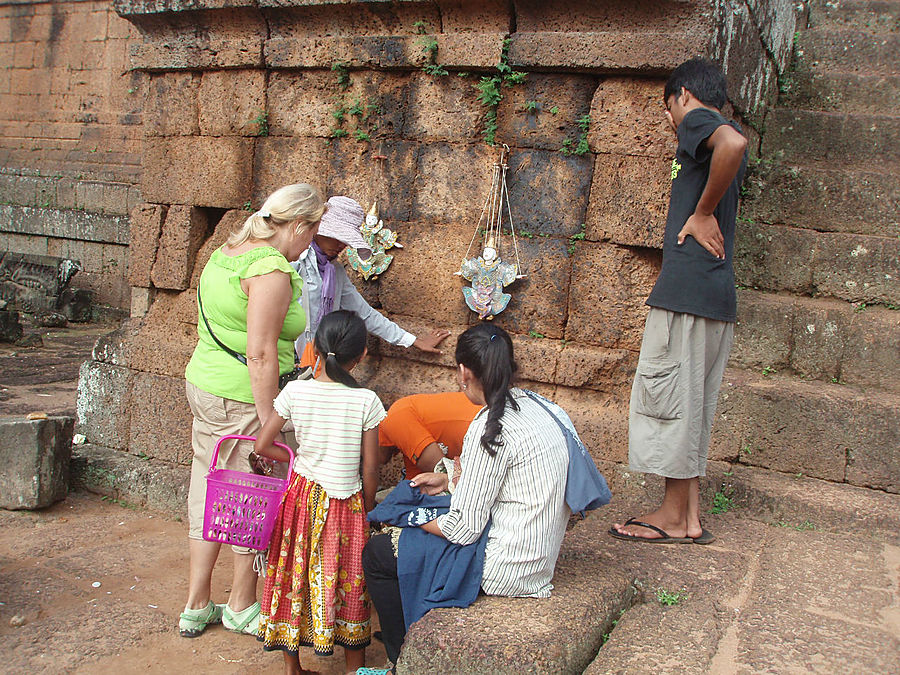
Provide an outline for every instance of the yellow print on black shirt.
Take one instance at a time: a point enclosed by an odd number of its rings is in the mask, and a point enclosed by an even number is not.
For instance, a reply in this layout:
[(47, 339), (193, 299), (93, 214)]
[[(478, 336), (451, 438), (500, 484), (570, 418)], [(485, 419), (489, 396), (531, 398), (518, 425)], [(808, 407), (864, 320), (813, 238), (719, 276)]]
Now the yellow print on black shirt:
[(677, 177), (679, 172), (683, 165), (677, 162), (677, 158), (673, 158), (672, 162), (671, 173), (671, 180), (675, 180)]

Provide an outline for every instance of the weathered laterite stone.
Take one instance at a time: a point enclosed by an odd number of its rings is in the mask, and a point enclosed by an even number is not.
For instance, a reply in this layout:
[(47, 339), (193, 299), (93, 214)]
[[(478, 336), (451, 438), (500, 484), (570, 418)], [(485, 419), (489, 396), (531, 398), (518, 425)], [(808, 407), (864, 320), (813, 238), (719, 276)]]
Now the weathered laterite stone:
[(74, 420), (65, 416), (55, 416), (44, 419), (30, 420), (19, 418), (0, 418), (0, 508), (11, 509), (36, 509), (46, 507), (65, 497), (68, 489), (69, 467)]

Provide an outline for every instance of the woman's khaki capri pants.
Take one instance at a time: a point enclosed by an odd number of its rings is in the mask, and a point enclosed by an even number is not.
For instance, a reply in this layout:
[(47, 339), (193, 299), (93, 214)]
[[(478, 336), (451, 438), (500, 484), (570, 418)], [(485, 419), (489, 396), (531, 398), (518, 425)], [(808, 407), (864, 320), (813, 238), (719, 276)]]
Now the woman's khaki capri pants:
[[(192, 432), (193, 455), (188, 500), (189, 539), (201, 539), (206, 495), (206, 478), (217, 441), (224, 435), (238, 435), (255, 436), (261, 428), (255, 405), (213, 395), (186, 381), (186, 395), (193, 415)], [(249, 472), (250, 468), (248, 457), (253, 448), (253, 442), (227, 441), (222, 444), (217, 462), (217, 468)], [(290, 421), (282, 429), (287, 444), (295, 450), (297, 446)], [(273, 475), (283, 477), (287, 476), (287, 465), (280, 462), (276, 464)], [(234, 552), (245, 554), (256, 553), (255, 549), (233, 546)]]

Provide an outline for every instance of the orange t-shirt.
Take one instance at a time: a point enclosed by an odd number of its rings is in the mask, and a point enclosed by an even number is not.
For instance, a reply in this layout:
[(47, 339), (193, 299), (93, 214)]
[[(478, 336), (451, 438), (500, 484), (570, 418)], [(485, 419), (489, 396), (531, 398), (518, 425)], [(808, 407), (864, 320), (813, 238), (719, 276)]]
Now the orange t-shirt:
[(439, 442), (448, 448), (447, 456), (454, 460), (461, 452), (463, 439), (471, 422), (482, 407), (470, 402), (463, 392), (416, 394), (399, 399), (390, 408), (386, 417), (379, 426), (379, 443), (383, 446), (396, 446), (404, 455), (407, 479), (422, 473), (415, 464), (422, 452), (430, 443)]

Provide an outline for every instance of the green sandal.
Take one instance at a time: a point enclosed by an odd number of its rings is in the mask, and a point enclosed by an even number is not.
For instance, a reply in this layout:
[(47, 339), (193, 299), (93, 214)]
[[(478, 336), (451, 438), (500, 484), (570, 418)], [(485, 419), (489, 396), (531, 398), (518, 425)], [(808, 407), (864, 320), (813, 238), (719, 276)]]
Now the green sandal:
[(186, 610), (180, 615), (179, 626), (179, 631), (181, 636), (191, 638), (197, 637), (202, 634), (208, 625), (213, 624), (221, 623), (223, 614), (223, 606), (217, 605), (210, 601), (205, 608), (193, 610)]
[(260, 603), (257, 602), (240, 612), (235, 613), (229, 606), (225, 605), (222, 620), (224, 627), (228, 630), (234, 632), (251, 635), (257, 635), (261, 608)]

